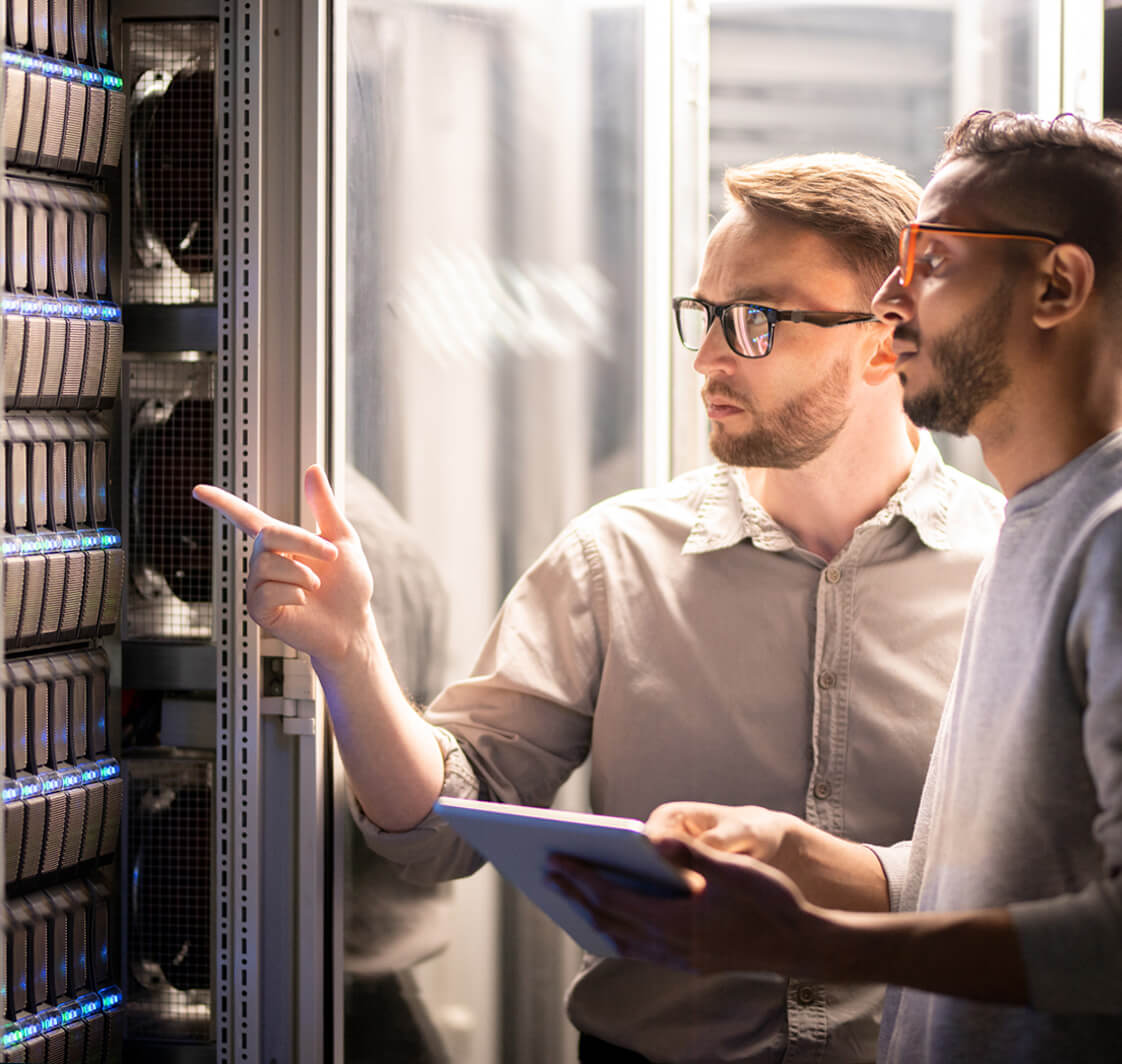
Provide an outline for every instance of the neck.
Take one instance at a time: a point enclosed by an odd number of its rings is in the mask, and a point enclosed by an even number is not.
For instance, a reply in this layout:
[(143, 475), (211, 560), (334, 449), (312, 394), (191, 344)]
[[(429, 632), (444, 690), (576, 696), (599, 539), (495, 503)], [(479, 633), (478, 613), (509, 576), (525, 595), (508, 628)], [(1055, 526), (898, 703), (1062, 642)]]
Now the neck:
[[(873, 422), (853, 418), (827, 451), (808, 464), (793, 470), (757, 468), (743, 470), (754, 497), (780, 525), (784, 527), (801, 546), (828, 561), (835, 557), (852, 537), (855, 528), (879, 511), (909, 474), (919, 436), (902, 415)], [(854, 427), (855, 419), (864, 422)]]
[(1094, 351), (1090, 347), (1041, 361), (1039, 372), (1009, 387), (1009, 394), (978, 415), (970, 431), (978, 437), (985, 463), (1008, 498), (1059, 469), (1110, 433), (1122, 428), (1122, 367), (1115, 351)]

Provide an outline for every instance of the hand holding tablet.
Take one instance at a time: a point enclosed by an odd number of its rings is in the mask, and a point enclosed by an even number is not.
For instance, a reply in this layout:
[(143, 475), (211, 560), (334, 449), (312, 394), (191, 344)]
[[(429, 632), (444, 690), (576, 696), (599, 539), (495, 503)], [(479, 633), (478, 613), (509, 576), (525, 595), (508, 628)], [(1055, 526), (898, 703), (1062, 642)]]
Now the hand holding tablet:
[(617, 954), (613, 944), (592, 925), (582, 907), (563, 896), (547, 878), (548, 855), (563, 854), (600, 866), (602, 873), (639, 892), (679, 898), (691, 893), (682, 872), (663, 858), (645, 833), (639, 820), (443, 797), (436, 802), (434, 811), (449, 822), (455, 831), (586, 950), (604, 957)]

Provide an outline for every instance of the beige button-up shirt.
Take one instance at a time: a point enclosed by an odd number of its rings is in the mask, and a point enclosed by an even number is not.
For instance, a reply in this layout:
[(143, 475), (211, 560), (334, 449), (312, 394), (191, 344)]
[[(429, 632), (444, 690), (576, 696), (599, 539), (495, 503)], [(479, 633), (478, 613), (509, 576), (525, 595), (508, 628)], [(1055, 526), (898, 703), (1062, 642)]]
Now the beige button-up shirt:
[[(488, 637), (472, 677), (444, 689), (427, 716), (455, 737), (445, 792), (547, 806), (572, 769), (589, 759), (593, 811), (643, 819), (661, 802), (678, 799), (761, 805), (794, 813), (838, 835), (886, 844), (909, 837), (938, 721), (955, 662), (968, 595), (976, 568), (995, 541), (1004, 504), (1000, 496), (943, 463), (926, 432), (907, 480), (829, 564), (792, 541), (753, 498), (741, 473), (722, 463), (688, 473), (662, 488), (625, 493), (594, 507), (571, 524), (511, 591)], [(828, 986), (742, 974), (698, 976), (614, 958), (587, 958), (568, 999), (570, 1016), (577, 1028), (660, 1061), (849, 1062), (873, 1060), (882, 988)], [(433, 815), (407, 833), (382, 833), (355, 809), (371, 847), (408, 866), (411, 877), (448, 878), (473, 872), (480, 859)]]

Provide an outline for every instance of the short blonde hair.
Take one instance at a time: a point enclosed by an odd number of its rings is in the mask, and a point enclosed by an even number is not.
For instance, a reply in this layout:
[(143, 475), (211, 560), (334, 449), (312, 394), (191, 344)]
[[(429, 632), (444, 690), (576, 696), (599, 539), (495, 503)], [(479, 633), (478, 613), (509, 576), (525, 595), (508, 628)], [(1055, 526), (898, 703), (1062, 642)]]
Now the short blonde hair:
[(904, 171), (874, 157), (852, 153), (819, 153), (782, 157), (729, 169), (725, 173), (727, 207), (741, 206), (754, 212), (770, 213), (815, 232), (830, 241), (859, 277), (862, 292), (870, 299), (898, 262), (899, 233), (915, 216), (922, 188)]

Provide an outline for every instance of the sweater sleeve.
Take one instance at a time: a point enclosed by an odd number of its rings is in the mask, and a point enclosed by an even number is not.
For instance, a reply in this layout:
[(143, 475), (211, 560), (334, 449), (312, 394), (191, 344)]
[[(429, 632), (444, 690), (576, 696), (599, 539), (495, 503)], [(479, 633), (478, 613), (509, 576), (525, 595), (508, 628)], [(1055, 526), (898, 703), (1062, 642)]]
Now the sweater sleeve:
[(1055, 1012), (1122, 1013), (1122, 650), (1122, 503), (1109, 503), (1092, 524), (1068, 630), (1067, 647), (1069, 671), (1084, 709), (1082, 727), (1084, 755), (1094, 786), (1099, 811), (1091, 827), (1102, 855), (1102, 875), (1076, 893), (1013, 905), (1011, 911), (1019, 936), (1033, 1006)]
[(906, 881), (912, 846), (911, 841), (903, 841), (890, 846), (882, 846), (866, 844), (880, 863), (886, 879), (890, 900), (890, 908), (892, 912), (901, 912), (901, 902)]

